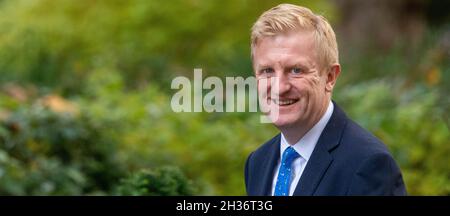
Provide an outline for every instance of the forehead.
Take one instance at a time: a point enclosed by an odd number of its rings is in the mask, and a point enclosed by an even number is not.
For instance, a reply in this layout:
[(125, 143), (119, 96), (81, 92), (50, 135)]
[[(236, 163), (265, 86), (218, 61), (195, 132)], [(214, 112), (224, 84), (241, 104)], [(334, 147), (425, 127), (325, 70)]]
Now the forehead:
[(286, 63), (302, 61), (302, 62), (306, 61), (311, 63), (316, 60), (316, 49), (315, 44), (314, 35), (312, 31), (292, 31), (280, 34), (272, 36), (260, 37), (253, 51), (253, 59), (255, 66), (262, 65), (278, 63)]

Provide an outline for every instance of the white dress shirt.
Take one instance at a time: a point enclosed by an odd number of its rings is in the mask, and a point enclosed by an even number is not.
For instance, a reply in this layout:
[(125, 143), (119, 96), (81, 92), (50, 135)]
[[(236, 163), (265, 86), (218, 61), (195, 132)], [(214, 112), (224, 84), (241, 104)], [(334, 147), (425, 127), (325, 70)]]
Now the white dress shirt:
[[(291, 182), (289, 192), (289, 196), (292, 196), (303, 172), (314, 149), (321, 134), (329, 120), (333, 112), (334, 106), (332, 102), (330, 101), (325, 113), (317, 123), (296, 143), (292, 146), (295, 150), (300, 156), (292, 162), (292, 167)], [(274, 195), (275, 188), (278, 174), (280, 166), (280, 162), (282, 155), (286, 148), (290, 146), (286, 140), (283, 134), (281, 134), (280, 147), (280, 158), (276, 167), (273, 179), (272, 186), (272, 195)]]

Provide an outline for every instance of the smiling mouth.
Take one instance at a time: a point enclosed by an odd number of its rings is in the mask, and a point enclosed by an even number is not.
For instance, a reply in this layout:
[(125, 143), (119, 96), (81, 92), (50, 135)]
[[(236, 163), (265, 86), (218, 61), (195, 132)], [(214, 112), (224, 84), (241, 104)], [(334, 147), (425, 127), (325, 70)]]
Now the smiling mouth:
[(299, 99), (272, 99), (271, 101), (279, 106), (288, 106), (293, 104), (299, 101)]

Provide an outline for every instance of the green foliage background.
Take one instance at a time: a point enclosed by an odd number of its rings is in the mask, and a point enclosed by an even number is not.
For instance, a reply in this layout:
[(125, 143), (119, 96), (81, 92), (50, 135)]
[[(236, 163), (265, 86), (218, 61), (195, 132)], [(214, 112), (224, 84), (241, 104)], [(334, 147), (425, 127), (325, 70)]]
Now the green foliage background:
[[(223, 2), (208, 1), (88, 0), (61, 0), (12, 1), (2, 0), (0, 7), (0, 195), (81, 195), (245, 195), (243, 171), (246, 156), (258, 146), (276, 134), (277, 130), (269, 125), (259, 123), (259, 113), (173, 113), (170, 107), (171, 94), (170, 83), (175, 76), (192, 76), (194, 68), (203, 68), (204, 76), (251, 76), (252, 70), (249, 55), (249, 29), (259, 14), (282, 1), (234, 0)], [(408, 45), (400, 43), (386, 54), (377, 50), (348, 52), (341, 55), (343, 71), (333, 98), (351, 117), (386, 143), (401, 167), (409, 194), (417, 195), (450, 195), (450, 166), (449, 99), (450, 73), (449, 48), (440, 42), (449, 28), (447, 24), (430, 28), (416, 47), (405, 49)], [(323, 14), (334, 24), (339, 19), (339, 12), (330, 1), (302, 1), (301, 4)]]

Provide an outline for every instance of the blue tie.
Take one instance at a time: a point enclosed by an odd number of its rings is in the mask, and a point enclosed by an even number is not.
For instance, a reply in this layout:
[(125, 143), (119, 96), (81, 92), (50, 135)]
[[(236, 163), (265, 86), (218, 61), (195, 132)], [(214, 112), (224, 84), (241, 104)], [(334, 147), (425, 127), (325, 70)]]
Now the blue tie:
[(292, 163), (296, 158), (300, 156), (292, 147), (288, 147), (284, 152), (282, 156), (281, 166), (280, 166), (278, 174), (277, 179), (275, 190), (275, 196), (288, 196), (289, 194), (290, 182), (291, 181)]

